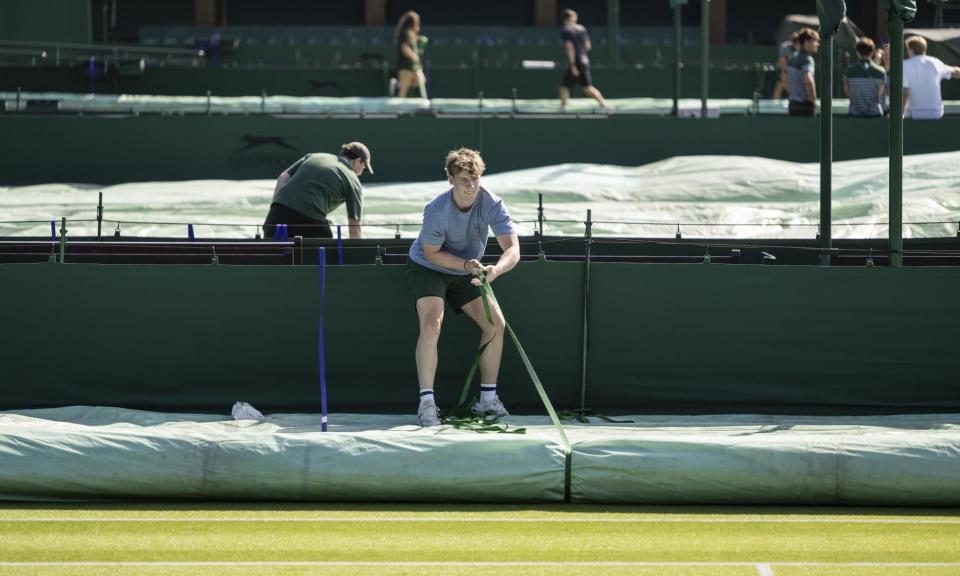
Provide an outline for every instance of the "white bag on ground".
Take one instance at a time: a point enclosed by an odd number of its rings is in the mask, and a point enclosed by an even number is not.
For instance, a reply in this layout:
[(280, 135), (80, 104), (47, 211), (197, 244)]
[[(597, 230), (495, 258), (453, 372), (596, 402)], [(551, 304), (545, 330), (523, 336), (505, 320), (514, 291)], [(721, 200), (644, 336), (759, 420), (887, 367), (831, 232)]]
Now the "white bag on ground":
[(264, 415), (248, 403), (239, 401), (233, 405), (231, 413), (234, 420), (255, 420), (259, 421), (264, 419)]

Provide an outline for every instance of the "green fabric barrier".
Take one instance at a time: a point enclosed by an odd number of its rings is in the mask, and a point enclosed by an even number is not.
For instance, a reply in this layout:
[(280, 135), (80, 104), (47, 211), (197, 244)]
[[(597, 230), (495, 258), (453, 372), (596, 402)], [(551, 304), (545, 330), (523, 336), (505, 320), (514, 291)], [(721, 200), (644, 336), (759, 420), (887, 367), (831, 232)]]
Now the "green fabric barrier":
[(588, 381), (589, 405), (603, 407), (620, 405), (682, 411), (691, 404), (718, 413), (749, 405), (751, 410), (836, 411), (867, 405), (887, 408), (948, 409), (960, 402), (960, 388), (955, 383), (960, 364), (954, 350), (955, 318), (960, 317), (960, 302), (954, 296), (960, 280), (960, 270), (945, 268), (900, 269), (683, 265), (668, 267), (618, 264), (592, 265), (591, 344)]
[[(587, 405), (603, 413), (637, 411), (650, 412), (799, 411), (825, 412), (960, 409), (960, 392), (955, 383), (960, 364), (954, 352), (955, 318), (960, 317), (960, 268), (847, 268), (593, 263), (591, 271), (590, 347)], [(316, 411), (319, 401), (316, 355), (317, 276), (315, 267), (25, 265), (0, 265), (0, 300), (19, 304), (0, 308), (0, 348), (6, 352), (0, 367), (0, 406), (8, 408), (86, 404), (173, 411), (221, 411), (241, 398), (267, 411)], [(412, 354), (418, 325), (403, 266), (332, 266), (327, 273), (327, 360), (330, 411), (413, 412), (416, 376)], [(526, 262), (497, 282), (497, 295), (556, 408), (579, 407), (583, 265), (578, 263)], [(441, 336), (437, 391), (440, 407), (454, 406), (479, 341), (479, 332), (470, 320), (448, 314)], [(501, 396), (513, 412), (543, 414), (543, 407), (514, 348), (506, 346), (499, 385)]]
[[(786, 117), (723, 117), (703, 123), (665, 117), (616, 117), (609, 119), (486, 118), (481, 124), (476, 118), (376, 118), (276, 117), (270, 115), (94, 117), (1, 114), (0, 121), (0, 185), (48, 182), (111, 183), (132, 181), (273, 178), (306, 152), (337, 149), (342, 143), (359, 139), (368, 144), (376, 157), (377, 169), (364, 183), (435, 180), (442, 172), (440, 162), (453, 147), (466, 146), (481, 150), (491, 171), (497, 172), (567, 163), (599, 163), (632, 166), (690, 154), (694, 142), (697, 154), (758, 156), (800, 162), (817, 162), (818, 122)], [(837, 117), (835, 121), (835, 161), (886, 156), (888, 126), (885, 122)], [(955, 150), (960, 118), (948, 117), (935, 122), (905, 121), (905, 152), (909, 155)], [(397, 134), (428, 135), (412, 146)], [(250, 136), (274, 139), (254, 148), (249, 147)]]
[[(0, 333), (0, 347), (9, 352), (9, 361), (0, 364), (0, 406), (8, 408), (76, 404), (111, 405), (145, 409), (218, 411), (240, 398), (266, 410), (307, 411), (320, 409), (317, 358), (318, 279), (316, 267), (146, 266), (46, 265), (0, 265), (0, 297), (9, 302), (43, 302), (43, 306), (8, 306), (0, 310), (1, 325), (20, 327)], [(404, 266), (330, 266), (326, 276), (327, 374), (330, 411), (415, 412), (417, 383), (413, 352), (417, 336), (417, 320)], [(541, 334), (577, 334), (577, 317), (555, 313), (578, 306), (580, 289), (566, 280), (580, 271), (577, 264), (530, 263), (498, 282), (498, 296), (520, 334), (532, 334), (525, 346), (557, 406), (573, 407), (578, 399), (579, 344), (540, 338)], [(436, 388), (440, 407), (454, 406), (479, 341), (479, 332), (473, 322), (450, 312), (443, 328)], [(543, 407), (515, 350), (505, 348), (501, 373), (501, 394), (511, 409), (541, 414)], [(28, 396), (23, 393), (23, 382), (36, 383)], [(56, 367), (50, 365), (51, 345), (56, 348)], [(546, 296), (531, 303), (528, 297), (539, 292)]]
[(842, 22), (846, 15), (846, 6), (844, 0), (817, 0), (817, 9), (820, 25), (820, 31), (825, 34), (830, 35), (836, 34), (839, 30)]

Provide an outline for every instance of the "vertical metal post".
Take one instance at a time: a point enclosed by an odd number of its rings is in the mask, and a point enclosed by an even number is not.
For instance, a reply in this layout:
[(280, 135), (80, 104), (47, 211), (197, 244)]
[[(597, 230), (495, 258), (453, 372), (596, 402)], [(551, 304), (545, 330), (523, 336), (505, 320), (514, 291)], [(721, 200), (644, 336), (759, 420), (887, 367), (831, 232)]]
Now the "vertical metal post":
[(483, 97), (484, 95), (483, 91), (478, 91), (478, 98), (478, 150), (482, 155), (483, 151), (484, 138), (483, 125), (484, 116), (483, 109)]
[(59, 243), (59, 263), (65, 263), (65, 257), (66, 237), (67, 233), (66, 222), (67, 221), (66, 217), (62, 217), (61, 224)]
[(328, 428), (327, 397), (327, 392), (325, 366), (324, 312), (325, 294), (325, 276), (326, 252), (324, 247), (319, 247), (319, 252), (318, 256), (319, 264), (319, 278), (320, 298), (319, 307), (320, 311), (318, 323), (318, 356), (321, 399), (321, 431), (326, 432)]
[(620, 28), (620, 0), (607, 0), (607, 10), (608, 42), (610, 66), (619, 66), (620, 60), (619, 44)]
[[(538, 260), (543, 261), (545, 260), (545, 255), (543, 245), (544, 229), (543, 194), (538, 192)], [(958, 236), (960, 236), (960, 230), (958, 230)]]
[(701, 104), (701, 118), (705, 119), (708, 118), (709, 78), (710, 44), (710, 0), (701, 0)]
[(827, 33), (822, 37), (821, 56), (821, 111), (820, 134), (820, 243), (821, 251), (819, 262), (821, 266), (829, 266), (832, 243), (832, 103), (833, 77), (833, 53), (834, 39), (833, 34)]
[(341, 225), (337, 225), (337, 238), (338, 260), (338, 264), (343, 266), (344, 262), (344, 257), (342, 236), (342, 232)]
[(108, 0), (102, 0), (101, 5), (101, 44), (107, 44), (108, 40), (109, 18), (109, 4)]
[(99, 196), (97, 212), (97, 236), (99, 240), (102, 235), (103, 208), (103, 192), (99, 192)]
[(542, 238), (544, 235), (544, 221), (543, 198), (543, 194), (538, 192), (538, 224), (539, 236)]
[(903, 242), (902, 235), (903, 123), (903, 55), (904, 49), (903, 34), (904, 22), (899, 16), (893, 16), (890, 21), (891, 39), (891, 82), (889, 164), (889, 237), (890, 267), (901, 267)]
[(681, 89), (682, 47), (681, 8), (679, 2), (674, 8), (674, 79), (672, 116), (679, 116), (679, 101)]
[(585, 414), (586, 408), (586, 396), (588, 361), (588, 340), (589, 304), (590, 292), (589, 294), (592, 238), (592, 210), (588, 209), (587, 214), (587, 219), (585, 225), (585, 257), (583, 303), (582, 332), (581, 380), (580, 403), (580, 411), (581, 415)]

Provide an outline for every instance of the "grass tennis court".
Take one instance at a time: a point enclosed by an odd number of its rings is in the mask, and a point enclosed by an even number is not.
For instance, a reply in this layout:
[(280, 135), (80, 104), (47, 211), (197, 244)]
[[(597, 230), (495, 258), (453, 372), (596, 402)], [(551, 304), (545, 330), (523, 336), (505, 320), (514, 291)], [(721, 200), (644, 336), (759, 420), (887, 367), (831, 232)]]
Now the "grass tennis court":
[(150, 574), (179, 575), (373, 575), (377, 574), (472, 575), (609, 575), (613, 574), (711, 576), (955, 575), (960, 574), (960, 509), (669, 507), (565, 506), (250, 504), (108, 504), (100, 505), (0, 504), (0, 575), (37, 575)]

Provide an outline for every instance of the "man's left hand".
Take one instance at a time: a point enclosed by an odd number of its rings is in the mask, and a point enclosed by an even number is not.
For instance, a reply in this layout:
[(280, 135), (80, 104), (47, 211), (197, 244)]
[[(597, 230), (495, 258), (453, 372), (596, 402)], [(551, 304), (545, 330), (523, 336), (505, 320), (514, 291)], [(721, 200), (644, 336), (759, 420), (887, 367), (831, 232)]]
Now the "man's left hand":
[[(492, 283), (495, 278), (499, 275), (499, 269), (494, 265), (483, 266), (483, 273), (486, 279), (487, 283)], [(480, 286), (482, 283), (480, 278), (476, 277), (470, 282), (476, 286)]]

